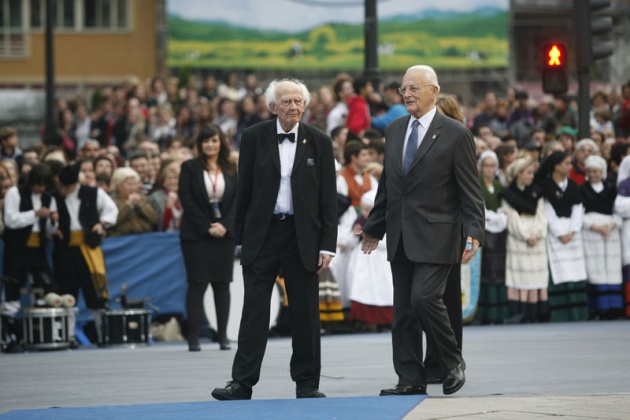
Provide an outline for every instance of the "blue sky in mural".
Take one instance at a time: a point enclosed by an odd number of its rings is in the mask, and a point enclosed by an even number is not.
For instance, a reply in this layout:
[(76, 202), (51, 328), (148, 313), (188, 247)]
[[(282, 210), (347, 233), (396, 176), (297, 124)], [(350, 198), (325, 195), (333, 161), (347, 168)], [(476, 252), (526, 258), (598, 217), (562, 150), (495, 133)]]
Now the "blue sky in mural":
[[(297, 32), (313, 28), (323, 23), (335, 22), (360, 23), (364, 20), (363, 0), (169, 0), (167, 4), (168, 12), (186, 19), (218, 21), (251, 28)], [(420, 17), (429, 14), (438, 17), (440, 12), (468, 12), (485, 8), (508, 10), (508, 0), (441, 0), (437, 2), (433, 0), (379, 0), (378, 5), (379, 20), (401, 15)], [(355, 6), (342, 7), (332, 6), (315, 6), (311, 3), (324, 4), (328, 3), (337, 4), (355, 3)]]

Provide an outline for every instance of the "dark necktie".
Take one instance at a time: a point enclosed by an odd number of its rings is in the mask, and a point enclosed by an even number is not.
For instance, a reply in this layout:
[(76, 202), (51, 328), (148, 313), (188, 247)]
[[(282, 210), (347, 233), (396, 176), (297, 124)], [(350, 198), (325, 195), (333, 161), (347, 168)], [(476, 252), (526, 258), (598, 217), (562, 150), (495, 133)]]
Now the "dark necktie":
[(281, 143), (286, 139), (287, 139), (292, 142), (295, 142), (295, 133), (278, 133), (277, 136), (278, 142)]
[(415, 120), (412, 124), (412, 129), (408, 138), (404, 156), (403, 161), (403, 176), (407, 176), (406, 175), (412, 163), (418, 148), (418, 129), (419, 121)]

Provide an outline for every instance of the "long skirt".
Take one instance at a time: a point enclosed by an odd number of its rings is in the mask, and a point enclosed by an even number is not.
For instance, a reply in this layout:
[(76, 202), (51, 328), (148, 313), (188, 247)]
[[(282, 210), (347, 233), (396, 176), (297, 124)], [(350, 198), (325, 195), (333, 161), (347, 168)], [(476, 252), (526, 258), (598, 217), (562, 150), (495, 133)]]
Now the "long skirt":
[(480, 288), (478, 306), (474, 318), (482, 323), (500, 322), (508, 316), (507, 303), (507, 290), (505, 286), (506, 266), (506, 251), (507, 231), (496, 234), (486, 231), (484, 241), (483, 251), (481, 255), (481, 265)]
[[(588, 230), (583, 231), (583, 242), (588, 280), (588, 302), (589, 312), (593, 315), (615, 316), (621, 315), (623, 307), (622, 282), (622, 252), (619, 228), (611, 232), (609, 237), (605, 238), (599, 233)], [(600, 225), (614, 223), (614, 216), (591, 212), (585, 215), (593, 224)]]
[(549, 295), (550, 314), (550, 321), (555, 322), (579, 321), (588, 319), (587, 299), (586, 286), (586, 281), (571, 282), (556, 284), (550, 279), (548, 291)]

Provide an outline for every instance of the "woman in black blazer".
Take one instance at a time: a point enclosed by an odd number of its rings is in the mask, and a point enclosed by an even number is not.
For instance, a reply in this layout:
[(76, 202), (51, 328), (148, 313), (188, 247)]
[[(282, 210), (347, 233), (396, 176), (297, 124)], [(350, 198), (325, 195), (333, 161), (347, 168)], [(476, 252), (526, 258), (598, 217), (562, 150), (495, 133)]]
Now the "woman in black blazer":
[(212, 286), (214, 295), (217, 319), (217, 331), (221, 350), (230, 350), (226, 331), (230, 304), (230, 295), (229, 284), (232, 280), (235, 245), (233, 233), (237, 179), (235, 164), (230, 160), (230, 146), (226, 137), (217, 125), (209, 125), (201, 128), (196, 140), (197, 158), (186, 161), (182, 165), (179, 182), (179, 197), (184, 210), (181, 222), (180, 239), (187, 275), (188, 287), (186, 297), (186, 306), (188, 318), (188, 337), (189, 351), (200, 351), (199, 338), (199, 328), (203, 313), (203, 298), (209, 282)]

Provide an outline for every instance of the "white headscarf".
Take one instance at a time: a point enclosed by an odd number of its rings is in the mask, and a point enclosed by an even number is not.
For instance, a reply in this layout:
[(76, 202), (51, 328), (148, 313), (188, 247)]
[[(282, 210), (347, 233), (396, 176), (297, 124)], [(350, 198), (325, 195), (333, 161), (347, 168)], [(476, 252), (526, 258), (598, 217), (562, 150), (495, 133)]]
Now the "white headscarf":
[(499, 163), (498, 157), (497, 156), (495, 152), (490, 150), (485, 150), (487, 151), (482, 152), (478, 160), (478, 166), (480, 169), (485, 159), (490, 158), (492, 158), (498, 167)]
[(592, 168), (601, 169), (602, 173), (602, 180), (605, 180), (607, 176), (607, 164), (605, 160), (601, 156), (593, 155), (588, 157), (585, 161), (585, 168)]

